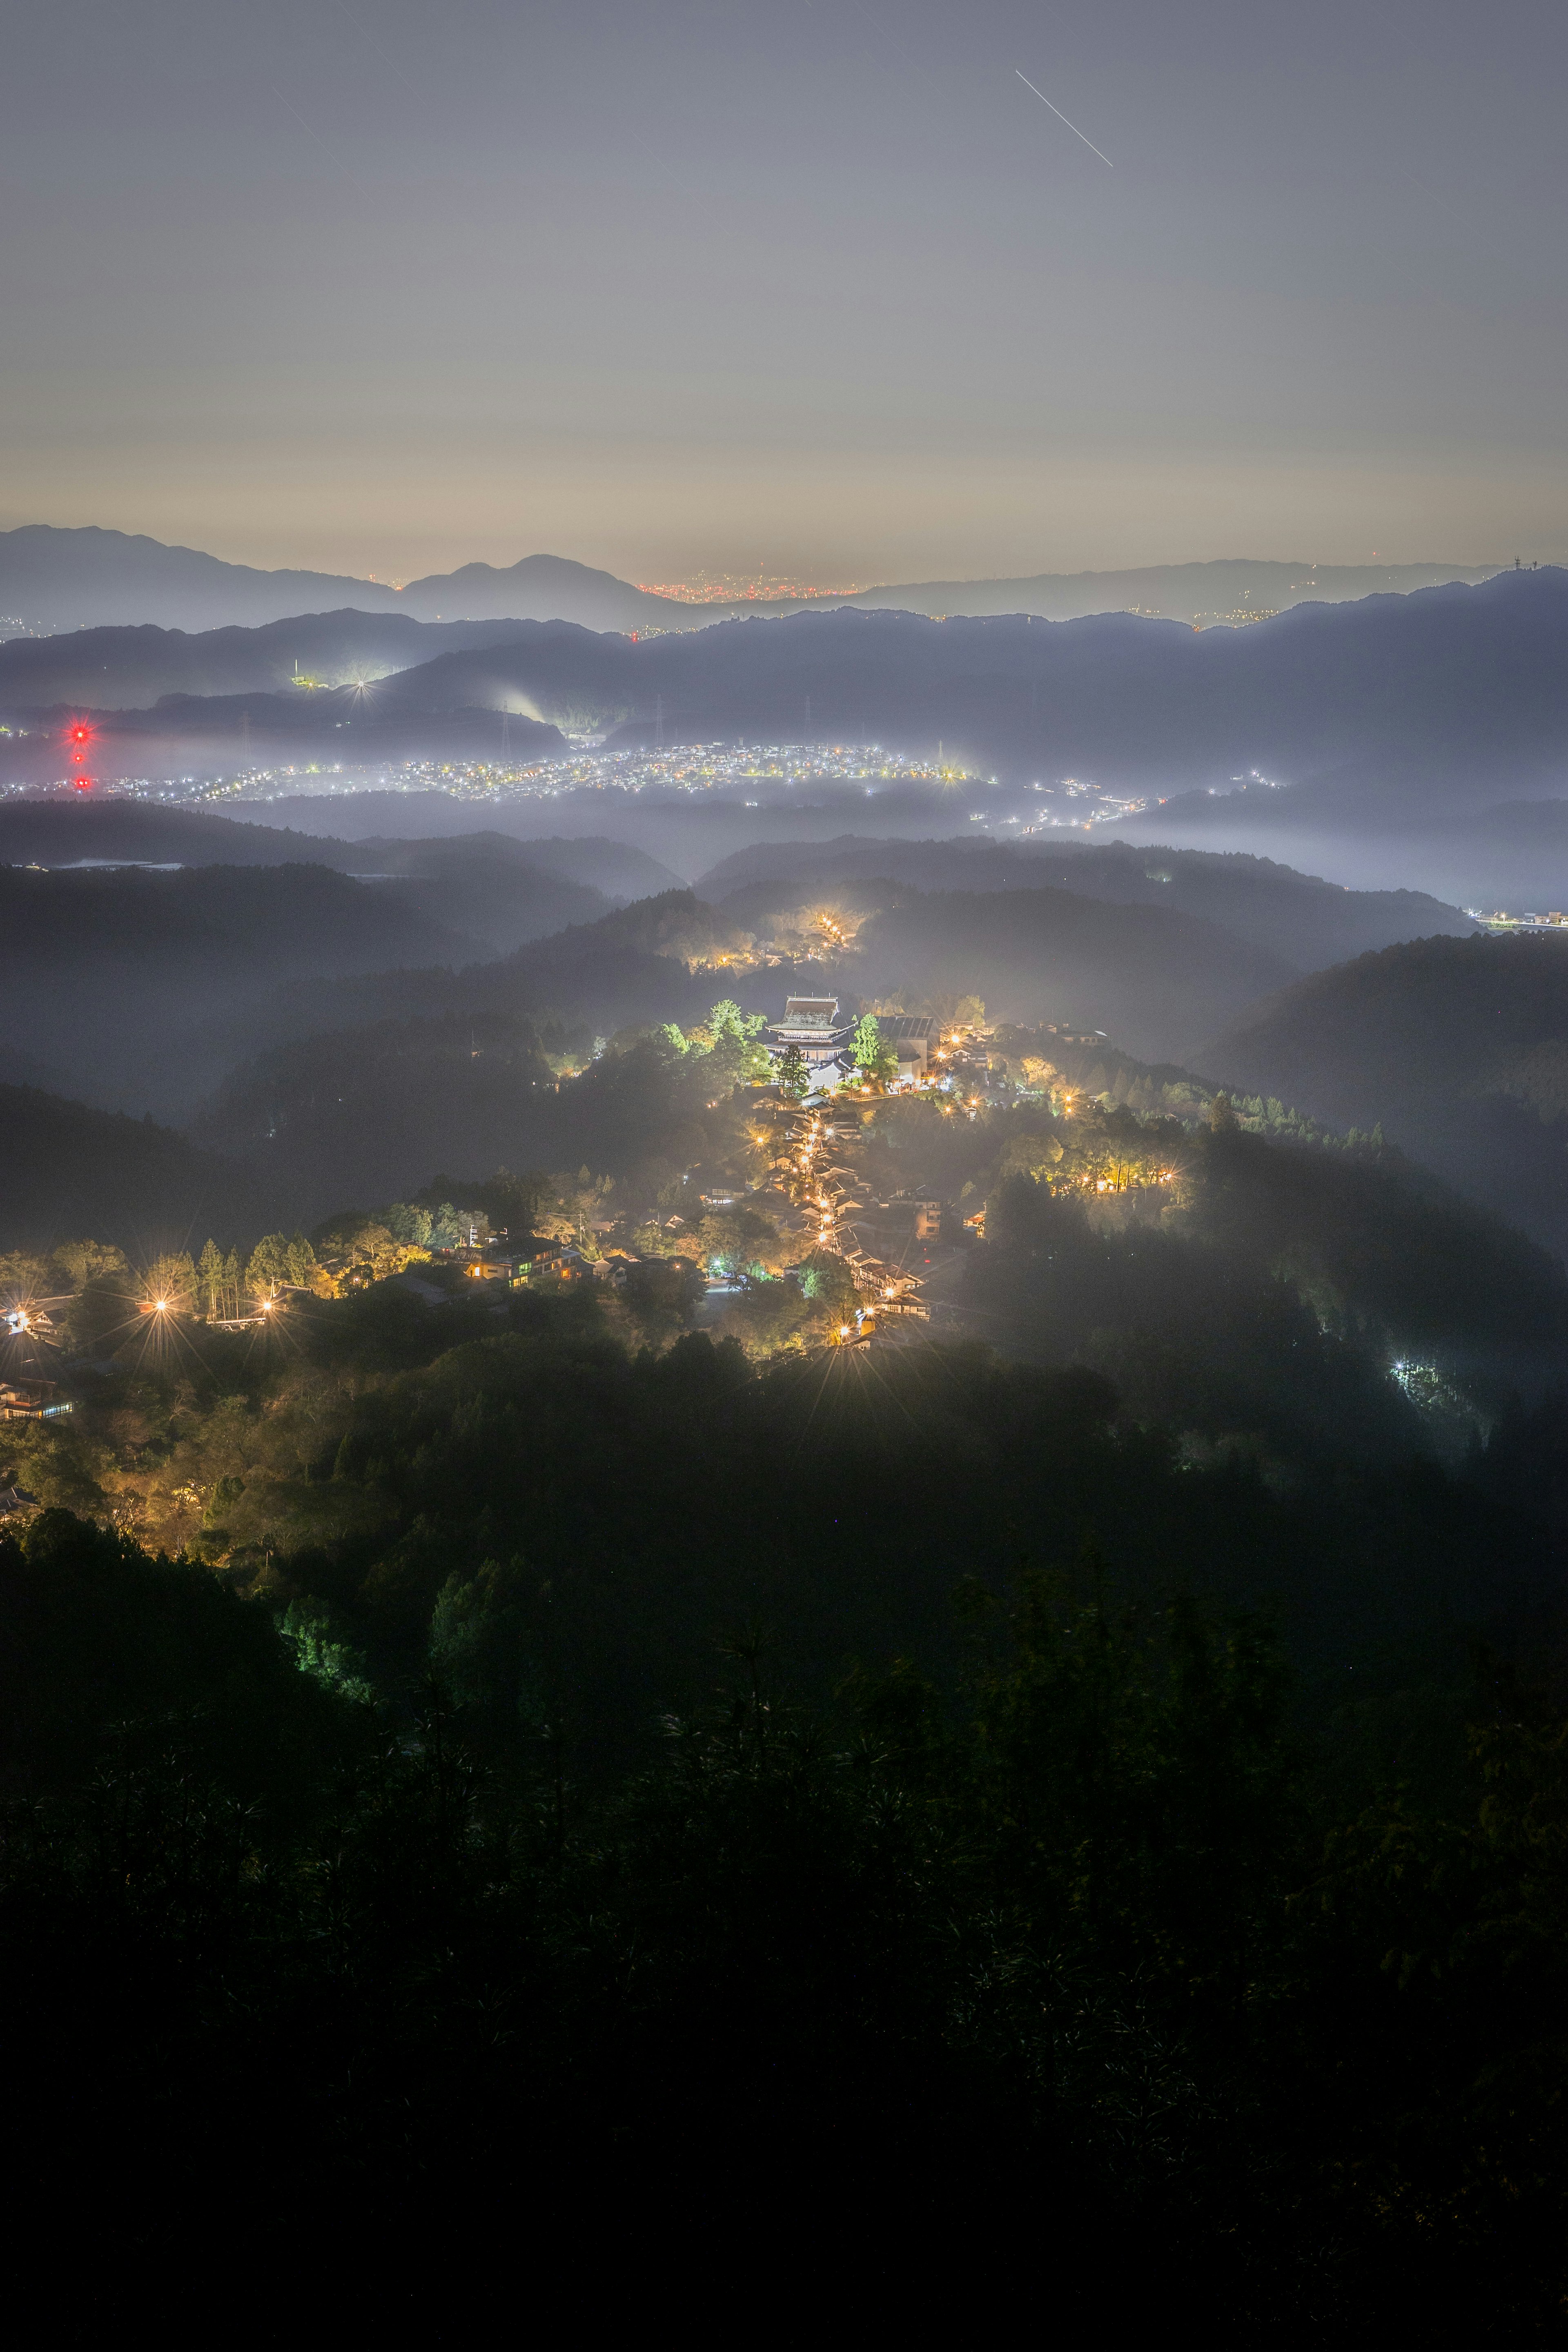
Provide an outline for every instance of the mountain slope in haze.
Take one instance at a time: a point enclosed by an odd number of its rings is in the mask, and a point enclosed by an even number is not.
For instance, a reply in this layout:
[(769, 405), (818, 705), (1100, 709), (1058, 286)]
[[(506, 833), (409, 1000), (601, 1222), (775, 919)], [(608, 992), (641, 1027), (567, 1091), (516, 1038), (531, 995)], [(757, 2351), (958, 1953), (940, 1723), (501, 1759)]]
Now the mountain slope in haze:
[(763, 843), (721, 862), (694, 887), (743, 924), (763, 911), (792, 907), (848, 880), (885, 877), (927, 890), (1031, 889), (1047, 886), (1123, 904), (1157, 905), (1202, 917), (1307, 971), (1398, 940), (1443, 933), (1468, 934), (1475, 925), (1458, 911), (1416, 892), (1353, 892), (1263, 859), (1186, 850), (1133, 848), (1120, 842), (1079, 845), (1064, 841), (975, 842), (971, 835), (942, 841), (874, 840), (847, 835), (817, 846)]
[(337, 983), (331, 1001), (345, 1007), (344, 1023), (434, 1011), (483, 1010), (582, 1022), (606, 1032), (636, 1023), (691, 1022), (721, 994), (776, 1018), (787, 995), (800, 987), (840, 992), (848, 1003), (900, 990), (915, 995), (979, 993), (994, 1019), (1057, 1021), (1104, 1031), (1142, 1061), (1182, 1061), (1194, 1043), (1293, 976), (1286, 961), (1206, 921), (1159, 905), (1118, 907), (1055, 889), (984, 894), (921, 892), (893, 885), (894, 903), (870, 917), (846, 954), (748, 966), (742, 932), (729, 914), (686, 891), (664, 893), (524, 947), (512, 955), (439, 980), (439, 997), (416, 1005), (426, 975), (391, 976), (385, 994), (373, 977)]
[[(230, 695), (165, 694), (149, 708), (107, 710), (91, 706), (14, 707), (12, 717), (29, 731), (61, 736), (67, 724), (84, 719), (102, 738), (95, 764), (119, 754), (121, 774), (125, 757), (155, 762), (161, 746), (193, 745), (206, 763), (263, 765), (269, 760), (383, 761), (455, 751), (473, 760), (535, 760), (562, 756), (568, 747), (559, 728), (510, 708), (490, 689), (490, 698), (425, 704), (395, 691), (397, 672), (372, 686), (323, 688), (312, 692), (258, 690)], [(55, 771), (64, 770), (64, 757), (56, 757)]]
[[(1118, 834), (1135, 841), (1181, 842), (1191, 847), (1325, 864), (1361, 885), (1405, 885), (1480, 911), (1560, 908), (1568, 902), (1568, 798), (1529, 798), (1479, 802), (1424, 801), (1418, 791), (1402, 790), (1386, 796), (1324, 787), (1270, 793), (1243, 782), (1221, 793), (1186, 793), (1156, 810), (1118, 824)], [(1533, 761), (1522, 778), (1527, 791), (1568, 790), (1568, 773)]]
[(261, 571), (142, 536), (89, 527), (76, 529), (28, 525), (0, 533), (0, 612), (36, 632), (53, 634), (75, 629), (149, 623), (166, 628), (200, 631), (230, 625), (251, 626), (353, 604), (362, 610), (389, 612), (400, 609), (396, 593), (387, 585), (307, 571)]
[(373, 1202), (409, 1197), (445, 1167), (481, 1174), (504, 1164), (519, 1170), (551, 1160), (546, 1139), (559, 1124), (554, 1077), (531, 1022), (505, 1014), (447, 1013), (337, 1031), (277, 1046), (235, 1072), (198, 1117), (193, 1131), (204, 1145), (241, 1160), (268, 1198), (308, 1226), (353, 1201)]
[(475, 562), (447, 574), (432, 575), (408, 583), (402, 594), (405, 607), (422, 618), (472, 621), (490, 619), (548, 621), (564, 619), (595, 631), (701, 627), (710, 616), (705, 607), (658, 595), (572, 560), (536, 553), (503, 569)]
[[(382, 835), (365, 817), (395, 820), (422, 809), (426, 794), (362, 794), (248, 806), (243, 818), (125, 796), (64, 793), (0, 802), (0, 865), (64, 866), (82, 864), (258, 865), (316, 863), (353, 874), (435, 875), (483, 860), (579, 886), (613, 901), (645, 897), (679, 885), (678, 877), (644, 853), (606, 838), (541, 836), (525, 841), (485, 827), (486, 806), (440, 798), (439, 807), (474, 819), (431, 835)], [(585, 910), (564, 904), (550, 929), (585, 918)], [(343, 837), (333, 836), (325, 820), (337, 816), (354, 828)]]
[[(209, 1088), (231, 1087), (245, 1070), (310, 1041), (449, 1020), (458, 1025), (496, 1019), (572, 1030), (579, 1038), (609, 1037), (626, 1026), (674, 1021), (687, 1026), (701, 1020), (720, 995), (740, 996), (745, 1009), (775, 1012), (795, 979), (787, 971), (752, 974), (689, 969), (679, 953), (683, 912), (695, 926), (722, 924), (710, 909), (679, 893), (683, 907), (646, 916), (637, 906), (528, 943), (510, 954), (480, 963), (392, 969), (308, 982), (289, 981), (214, 1017), (199, 1034), (200, 1060)], [(667, 953), (638, 940), (662, 932)], [(340, 1043), (346, 1067), (353, 1064), (358, 1047)], [(622, 928), (623, 913), (636, 918), (630, 936)]]
[(452, 932), (381, 887), (316, 866), (257, 868), (209, 867), (170, 873), (124, 870), (44, 872), (0, 868), (0, 989), (9, 1036), (69, 1077), (70, 1087), (110, 1106), (175, 1113), (215, 1083), (221, 1070), (204, 1066), (194, 1033), (289, 978), (318, 983), (333, 976), (400, 965), (467, 962), (485, 954), (483, 945)]
[[(627, 949), (572, 961), (570, 947), (552, 965), (534, 949), (492, 970), (483, 988), (477, 973), (452, 976), (440, 1005), (377, 1019), (376, 990), (344, 982), (333, 993), (345, 1013), (357, 996), (370, 1021), (271, 1045), (234, 1071), (197, 1118), (194, 1131), (203, 1143), (237, 1158), (289, 1213), (315, 1220), (351, 1201), (371, 1202), (411, 1195), (446, 1169), (479, 1176), (495, 1168), (558, 1170), (584, 1164), (615, 1175), (641, 1165), (682, 1166), (705, 1154), (700, 1125), (708, 1086), (700, 1067), (630, 1036), (606, 1053), (605, 1036), (627, 1023), (698, 1022), (722, 991), (710, 974), (692, 976), (679, 961)], [(561, 1046), (565, 1031), (539, 1008), (563, 1001), (572, 1007), (582, 1075), (558, 1088), (545, 1052)]]
[(556, 623), (521, 625), (508, 643), (442, 656), (382, 681), (371, 709), (349, 691), (304, 698), (223, 698), (167, 701), (152, 713), (99, 714), (109, 735), (237, 745), (242, 723), (345, 760), (451, 741), (493, 760), (510, 726), (514, 748), (546, 740), (527, 711), (609, 725), (634, 713), (620, 740), (644, 743), (659, 711), (666, 742), (781, 744), (808, 740), (934, 749), (940, 739), (965, 765), (1026, 781), (1078, 778), (1149, 799), (1143, 830), (1184, 791), (1223, 792), (1251, 772), (1289, 789), (1257, 793), (1300, 809), (1315, 796), (1343, 814), (1425, 821), (1439, 810), (1528, 797), (1562, 782), (1568, 727), (1568, 572), (1544, 571), (1340, 605), (1305, 605), (1245, 630), (1205, 630), (1124, 614), (1057, 624), (1019, 618), (938, 622), (896, 613), (814, 612), (767, 625), (754, 619), (637, 642)]
[(318, 796), (291, 794), (273, 800), (236, 801), (228, 803), (249, 826), (289, 829), (297, 837), (334, 836), (353, 845), (387, 835), (406, 841), (483, 835), (519, 843), (529, 858), (537, 855), (555, 870), (605, 890), (611, 898), (632, 898), (686, 885), (682, 877), (649, 852), (625, 837), (642, 824), (636, 809), (603, 811), (603, 794), (575, 795), (563, 814), (582, 820), (589, 798), (600, 802), (599, 817), (615, 831), (564, 838), (541, 829), (562, 821), (563, 809), (523, 801), (474, 802), (443, 792), (372, 790)]
[[(508, 953), (523, 943), (607, 913), (615, 902), (609, 893), (574, 878), (506, 835), (467, 835), (452, 841), (345, 843), (312, 841), (195, 812), (132, 801), (94, 801), (73, 798), (0, 806), (0, 856), (14, 866), (42, 865), (68, 872), (88, 862), (192, 867), (234, 866), (252, 873), (262, 864), (287, 871), (291, 852), (296, 871), (328, 866), (361, 883), (374, 881), (384, 908), (399, 908), (427, 927), (416, 960), (426, 962), (442, 946), (460, 945), (464, 961)], [(632, 861), (588, 843), (557, 845), (561, 858), (578, 872), (615, 871)], [(163, 945), (147, 941), (143, 952)]]
[(1262, 994), (1278, 987), (1289, 968), (1281, 958), (1229, 934), (1215, 924), (1158, 906), (1121, 906), (1048, 890), (915, 895), (867, 922), (858, 935), (858, 952), (845, 962), (862, 994), (929, 997), (973, 993), (984, 999), (989, 1018), (1100, 1030), (1141, 1061), (1189, 1062), (1195, 1044)]
[(1024, 613), (1057, 621), (1119, 611), (1181, 620), (1195, 626), (1245, 625), (1300, 604), (1355, 601), (1373, 594), (1407, 593), (1455, 582), (1478, 583), (1501, 568), (1433, 564), (1324, 566), (1242, 558), (1110, 571), (1002, 579), (906, 583), (867, 589), (842, 600), (866, 609), (899, 609), (932, 614), (984, 615)]
[(221, 696), (290, 689), (295, 675), (333, 686), (375, 679), (453, 649), (483, 646), (510, 634), (504, 621), (427, 623), (401, 611), (384, 614), (349, 610), (308, 614), (253, 627), (228, 625), (194, 632), (149, 624), (85, 628), (49, 637), (14, 637), (0, 645), (0, 709), (37, 709), (67, 705), (146, 709), (168, 694)]
[[(884, 884), (878, 898), (897, 899), (866, 922), (851, 952), (748, 966), (742, 927), (689, 892), (669, 892), (520, 948), (514, 954), (464, 969), (408, 970), (284, 986), (214, 1022), (203, 1039), (205, 1066), (246, 1067), (307, 1040), (407, 1023), (490, 1018), (563, 1024), (592, 1038), (641, 1024), (697, 1023), (721, 995), (775, 1020), (791, 992), (837, 993), (852, 1010), (868, 997), (981, 994), (993, 1018), (1055, 1022), (1108, 1032), (1113, 1043), (1146, 1062), (1184, 1061), (1189, 1046), (1292, 976), (1287, 963), (1209, 923), (1162, 907), (1113, 906), (1057, 891), (926, 895)], [(241, 1150), (241, 1130), (229, 1124), (203, 1131), (223, 1150)], [(252, 1137), (260, 1097), (248, 1097)]]
[(709, 608), (656, 595), (571, 559), (536, 553), (501, 570), (482, 562), (416, 580), (402, 591), (385, 583), (303, 570), (263, 571), (141, 536), (109, 530), (29, 525), (0, 533), (0, 617), (35, 635), (149, 625), (166, 630), (204, 633), (232, 628), (252, 628), (351, 608), (360, 615), (401, 614), (417, 622), (568, 619), (595, 629), (702, 627), (710, 617)]
[(1200, 1048), (1193, 1062), (1210, 1077), (1247, 1092), (1276, 1096), (1340, 1127), (1382, 1125), (1385, 1134), (1459, 1187), (1561, 1252), (1568, 1248), (1568, 939), (1489, 936), (1426, 940), (1388, 949), (1303, 981), (1251, 1011)]
[(5, 1248), (47, 1253), (67, 1240), (89, 1237), (121, 1247), (136, 1265), (167, 1250), (184, 1250), (210, 1234), (225, 1245), (251, 1243), (266, 1221), (264, 1199), (247, 1172), (163, 1126), (101, 1110), (28, 1087), (0, 1086), (0, 1231)]

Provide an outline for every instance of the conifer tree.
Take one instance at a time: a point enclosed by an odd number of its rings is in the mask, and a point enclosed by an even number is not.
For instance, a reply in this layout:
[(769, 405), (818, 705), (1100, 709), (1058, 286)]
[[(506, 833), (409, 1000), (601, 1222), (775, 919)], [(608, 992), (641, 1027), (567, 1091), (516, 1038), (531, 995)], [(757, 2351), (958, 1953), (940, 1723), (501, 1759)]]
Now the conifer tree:
[(198, 1310), (204, 1317), (212, 1318), (221, 1315), (221, 1293), (224, 1277), (224, 1258), (210, 1236), (203, 1248), (197, 1269), (197, 1288)]

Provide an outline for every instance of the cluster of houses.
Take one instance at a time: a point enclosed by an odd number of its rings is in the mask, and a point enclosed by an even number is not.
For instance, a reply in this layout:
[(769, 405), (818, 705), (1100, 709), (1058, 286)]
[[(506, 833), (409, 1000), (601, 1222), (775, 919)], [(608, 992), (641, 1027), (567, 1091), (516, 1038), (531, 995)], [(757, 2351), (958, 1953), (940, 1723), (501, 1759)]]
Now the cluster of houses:
[[(511, 1291), (523, 1289), (540, 1278), (568, 1285), (597, 1279), (621, 1290), (638, 1282), (701, 1275), (696, 1261), (677, 1255), (644, 1261), (629, 1251), (612, 1248), (592, 1257), (574, 1243), (530, 1237), (514, 1246), (500, 1239), (476, 1248), (463, 1266), (463, 1279)], [(401, 1278), (406, 1286), (444, 1298), (449, 1294), (411, 1272)]]
[(0, 1421), (42, 1421), (70, 1413), (71, 1402), (58, 1396), (57, 1384), (50, 1382), (20, 1382), (0, 1380)]

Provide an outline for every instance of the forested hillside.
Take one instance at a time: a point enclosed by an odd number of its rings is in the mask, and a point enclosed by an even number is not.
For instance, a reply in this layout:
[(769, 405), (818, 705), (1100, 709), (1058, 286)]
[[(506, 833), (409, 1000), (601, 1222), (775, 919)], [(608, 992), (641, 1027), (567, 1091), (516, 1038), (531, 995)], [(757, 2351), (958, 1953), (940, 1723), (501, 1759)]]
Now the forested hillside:
[(209, 867), (168, 873), (127, 870), (51, 872), (0, 867), (0, 971), (13, 1034), (99, 1101), (166, 1112), (183, 1108), (221, 1073), (205, 1059), (200, 1033), (210, 1024), (264, 995), (281, 980), (478, 960), (486, 949), (378, 888), (317, 866), (258, 868)]
[(927, 891), (1060, 888), (1098, 899), (1172, 908), (1209, 920), (1306, 971), (1405, 939), (1471, 931), (1470, 919), (1418, 891), (1352, 891), (1262, 858), (1157, 846), (1133, 848), (1120, 841), (1079, 845), (1060, 840), (879, 840), (847, 837), (817, 845), (762, 843), (727, 857), (697, 882), (696, 890), (743, 921), (759, 913), (830, 902), (843, 886), (886, 879)]
[(183, 1244), (193, 1223), (202, 1219), (226, 1242), (257, 1230), (265, 1214), (258, 1186), (246, 1171), (154, 1122), (97, 1110), (32, 1087), (0, 1086), (0, 1233), (6, 1251), (47, 1251), (75, 1234), (87, 1234), (146, 1259)]
[(1561, 1249), (1568, 1239), (1568, 947), (1549, 935), (1422, 941), (1387, 950), (1301, 982), (1205, 1045), (1195, 1057), (1203, 1068), (1226, 1082), (1286, 1097), (1336, 1125), (1382, 1121), (1385, 1133), (1456, 1183)]

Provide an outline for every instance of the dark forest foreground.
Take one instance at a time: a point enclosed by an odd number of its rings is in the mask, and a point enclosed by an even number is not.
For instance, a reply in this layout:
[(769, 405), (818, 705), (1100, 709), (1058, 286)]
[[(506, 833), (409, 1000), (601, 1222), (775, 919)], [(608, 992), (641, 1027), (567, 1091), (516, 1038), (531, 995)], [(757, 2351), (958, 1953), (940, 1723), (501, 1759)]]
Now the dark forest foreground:
[[(821, 1712), (791, 1706), (757, 1628), (710, 1643), (710, 1700), (647, 1731), (645, 1763), (588, 1787), (576, 1777), (567, 1703), (546, 1686), (522, 1594), (495, 1565), (444, 1595), (416, 1683), (374, 1696), (345, 1654), (184, 1566), (55, 1511), (0, 1544), (9, 1738), (4, 1932), (13, 2222), (58, 2278), (56, 2313), (77, 2334), (137, 2316), (194, 2321), (218, 2277), (258, 2334), (342, 2311), (454, 2330), (475, 2306), (688, 2308), (695, 2276), (805, 2326), (1021, 2294), (1073, 2326), (1181, 2311), (1225, 2333), (1333, 2342), (1395, 2324), (1419, 2340), (1544, 2338), (1562, 2319), (1568, 1915), (1568, 1722), (1491, 1661), (1478, 1664), (1464, 1721), (1426, 1723), (1415, 1775), (1322, 1769), (1323, 1730), (1291, 1720), (1288, 1670), (1257, 1620), (1184, 1600), (1113, 1601), (1102, 1559), (956, 1589), (944, 1692), (909, 1662), (848, 1673)], [(1387, 1707), (1432, 1714), (1431, 1691), (1405, 1690)]]

